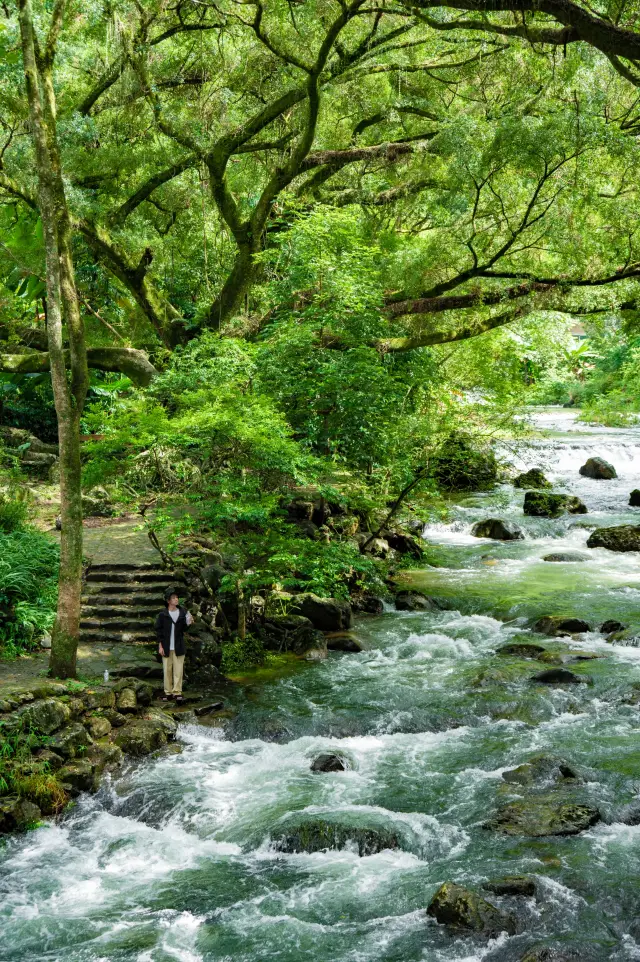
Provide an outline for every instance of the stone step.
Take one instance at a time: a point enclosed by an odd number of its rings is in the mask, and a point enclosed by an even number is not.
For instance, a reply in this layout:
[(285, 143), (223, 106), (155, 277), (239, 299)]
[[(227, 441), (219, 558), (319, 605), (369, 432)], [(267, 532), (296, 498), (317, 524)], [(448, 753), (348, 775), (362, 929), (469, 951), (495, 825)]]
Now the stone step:
[(118, 609), (126, 607), (152, 607), (156, 612), (164, 605), (164, 590), (135, 593), (126, 593), (118, 594), (108, 593), (82, 594), (82, 607), (108, 607)]
[(83, 629), (81, 633), (81, 639), (83, 643), (101, 642), (122, 644), (120, 643), (134, 644), (138, 643), (153, 644), (157, 646), (157, 642), (152, 627), (150, 630), (122, 631), (92, 628), (93, 629)]
[(131, 569), (127, 570), (112, 571), (102, 570), (98, 571), (90, 570), (86, 576), (85, 583), (107, 583), (111, 584), (134, 583), (140, 584), (149, 583), (162, 583), (167, 585), (176, 580), (171, 572), (164, 572), (160, 570), (151, 569), (147, 570)]
[(129, 594), (159, 593), (162, 597), (170, 583), (166, 581), (158, 582), (158, 581), (139, 583), (130, 581), (125, 583), (97, 582), (93, 582), (84, 585), (83, 595), (94, 597), (95, 594), (114, 595), (118, 595), (124, 593)]
[(142, 562), (138, 564), (110, 562), (91, 564), (90, 572), (101, 571), (147, 571), (151, 570), (166, 573), (164, 569), (156, 562)]
[(104, 605), (95, 605), (91, 604), (83, 605), (81, 615), (83, 619), (99, 619), (119, 616), (132, 619), (153, 620), (162, 607), (162, 603), (159, 602), (153, 605), (119, 605), (112, 602)]
[(127, 632), (134, 631), (154, 632), (154, 618), (143, 618), (117, 617), (114, 609), (111, 617), (91, 618), (83, 618), (80, 623), (80, 627), (83, 632), (86, 630), (101, 630), (118, 632), (123, 631)]

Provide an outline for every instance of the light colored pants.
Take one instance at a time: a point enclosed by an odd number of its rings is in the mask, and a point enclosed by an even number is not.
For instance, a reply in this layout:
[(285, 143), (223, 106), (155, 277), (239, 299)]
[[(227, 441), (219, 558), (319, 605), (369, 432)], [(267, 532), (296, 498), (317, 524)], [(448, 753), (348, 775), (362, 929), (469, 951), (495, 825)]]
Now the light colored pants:
[(169, 657), (163, 657), (164, 691), (166, 695), (180, 695), (182, 691), (183, 675), (184, 655), (179, 656), (175, 654), (175, 651), (171, 651)]

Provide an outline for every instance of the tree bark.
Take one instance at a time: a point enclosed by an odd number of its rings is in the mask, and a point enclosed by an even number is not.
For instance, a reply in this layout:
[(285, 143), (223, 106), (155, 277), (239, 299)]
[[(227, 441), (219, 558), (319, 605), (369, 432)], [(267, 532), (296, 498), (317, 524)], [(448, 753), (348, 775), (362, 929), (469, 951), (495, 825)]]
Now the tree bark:
[[(49, 33), (44, 47), (36, 40), (31, 0), (18, 0), (20, 35), (32, 133), (35, 151), (40, 211), (44, 234), (48, 314), (47, 325), (50, 368), (59, 434), (61, 514), (62, 521), (58, 607), (53, 631), (49, 673), (58, 677), (75, 677), (81, 603), (82, 549), (82, 526), (80, 448), (80, 418), (88, 385), (88, 375), (83, 326), (77, 300), (71, 248), (70, 221), (62, 177), (57, 141), (55, 100), (52, 79), (52, 71), (56, 43), (65, 9), (65, 0), (58, 0), (54, 5)], [(70, 380), (63, 345), (63, 311), (70, 347)]]

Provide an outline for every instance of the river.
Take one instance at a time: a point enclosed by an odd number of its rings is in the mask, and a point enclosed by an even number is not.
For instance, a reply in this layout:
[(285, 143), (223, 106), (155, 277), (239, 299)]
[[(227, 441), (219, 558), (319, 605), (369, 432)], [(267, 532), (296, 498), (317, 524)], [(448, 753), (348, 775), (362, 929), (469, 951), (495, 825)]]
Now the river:
[[(532, 944), (574, 948), (580, 960), (640, 960), (640, 828), (620, 821), (640, 789), (640, 707), (625, 702), (640, 678), (640, 648), (608, 643), (595, 626), (612, 617), (640, 631), (640, 569), (638, 555), (586, 549), (587, 528), (579, 526), (639, 521), (640, 510), (626, 507), (630, 490), (640, 485), (640, 431), (577, 426), (570, 411), (552, 410), (538, 417), (546, 435), (517, 454), (519, 468), (541, 464), (556, 484), (584, 499), (590, 514), (549, 520), (522, 517), (522, 493), (505, 484), (493, 492), (460, 498), (448, 523), (427, 527), (431, 566), (412, 577), (421, 590), (443, 600), (447, 610), (363, 617), (357, 629), (367, 648), (361, 655), (338, 654), (246, 693), (227, 731), (186, 725), (179, 732), (183, 751), (133, 766), (112, 778), (62, 819), (6, 843), (0, 854), (0, 959), (4, 962), (304, 962), (507, 962), (521, 958)], [(600, 809), (603, 821), (577, 836), (536, 838), (510, 837), (483, 827), (500, 803), (524, 791), (502, 779), (503, 772), (540, 753), (561, 757), (580, 774), (579, 796)], [(536, 899), (485, 897), (517, 914), (519, 933), (490, 941), (449, 932), (424, 913), (440, 883), (450, 879), (478, 890), (486, 879), (516, 874), (536, 878)], [(361, 858), (350, 844), (337, 851), (286, 855), (273, 850), (269, 837), (294, 813), (319, 814), (351, 824), (374, 824), (395, 830), (403, 845)], [(528, 677), (545, 665), (519, 662), (510, 676), (496, 649), (516, 636), (572, 652), (592, 652), (603, 657), (566, 666), (592, 679), (592, 684), (546, 687), (531, 684)], [(550, 643), (527, 628), (534, 618), (556, 612), (585, 618), (595, 629), (577, 639)], [(471, 538), (471, 523), (488, 515), (517, 520), (527, 532), (525, 541), (504, 543)], [(578, 467), (596, 453), (615, 464), (619, 480), (593, 481), (579, 477)], [(350, 770), (332, 774), (311, 773), (310, 761), (326, 750), (343, 753)], [(552, 563), (541, 560), (551, 550), (579, 550), (588, 558), (582, 563)]]

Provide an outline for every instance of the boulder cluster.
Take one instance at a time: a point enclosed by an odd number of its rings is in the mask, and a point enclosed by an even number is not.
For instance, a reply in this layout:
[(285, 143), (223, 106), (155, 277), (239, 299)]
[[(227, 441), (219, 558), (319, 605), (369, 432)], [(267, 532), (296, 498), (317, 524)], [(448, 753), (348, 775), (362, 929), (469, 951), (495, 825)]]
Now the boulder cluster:
[(96, 790), (102, 773), (118, 766), (125, 755), (140, 757), (162, 748), (176, 736), (177, 724), (169, 714), (152, 705), (153, 691), (149, 684), (135, 678), (123, 678), (113, 685), (81, 688), (78, 684), (50, 683), (36, 685), (31, 690), (4, 694), (0, 702), (0, 741), (5, 747), (1, 763), (0, 794), (0, 834), (28, 828), (42, 817), (57, 814), (80, 792)]

